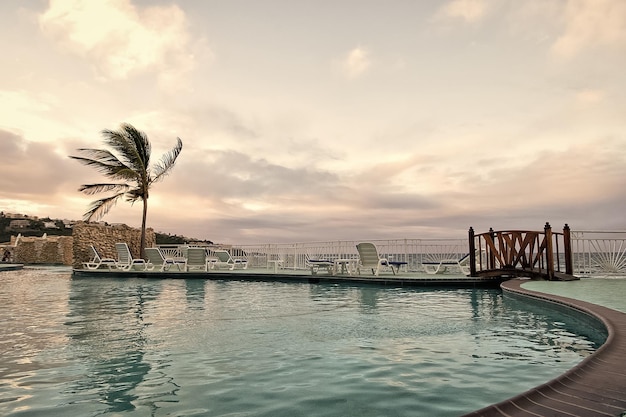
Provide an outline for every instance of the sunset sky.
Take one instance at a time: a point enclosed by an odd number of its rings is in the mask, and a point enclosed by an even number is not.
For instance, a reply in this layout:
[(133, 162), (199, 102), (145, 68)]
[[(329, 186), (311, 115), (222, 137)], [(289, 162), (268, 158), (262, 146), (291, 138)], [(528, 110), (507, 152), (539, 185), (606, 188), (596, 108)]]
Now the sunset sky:
[[(566, 222), (575, 230), (626, 230), (626, 0), (347, 0), (343, 1), (245, 0), (96, 0), (3, 0), (0, 4), (2, 50), (0, 73), (0, 211), (79, 220), (94, 197), (79, 194), (79, 185), (103, 180), (95, 171), (67, 158), (81, 147), (102, 148), (102, 131), (130, 123), (150, 136), (154, 163), (181, 138), (185, 146), (171, 175), (153, 187), (149, 201), (148, 226), (158, 231), (226, 243), (284, 242), (351, 239), (465, 237), (471, 225), (476, 231), (516, 229), (541, 230), (547, 220), (558, 230)], [(120, 201), (102, 220), (140, 226), (141, 206)]]

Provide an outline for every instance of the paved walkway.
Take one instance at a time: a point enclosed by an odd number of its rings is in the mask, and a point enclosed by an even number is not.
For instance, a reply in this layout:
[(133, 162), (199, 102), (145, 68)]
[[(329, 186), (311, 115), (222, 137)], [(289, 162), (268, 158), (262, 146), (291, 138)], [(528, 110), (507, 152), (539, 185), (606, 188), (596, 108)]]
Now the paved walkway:
[(575, 309), (592, 315), (600, 319), (606, 326), (609, 334), (607, 340), (596, 352), (585, 359), (578, 365), (566, 373), (547, 383), (504, 401), (466, 415), (475, 416), (529, 417), (534, 416), (575, 416), (584, 417), (607, 416), (626, 416), (626, 314), (612, 309), (582, 301), (528, 290), (521, 287), (525, 280), (515, 279), (503, 283), (502, 287), (505, 292), (510, 292), (573, 307)]

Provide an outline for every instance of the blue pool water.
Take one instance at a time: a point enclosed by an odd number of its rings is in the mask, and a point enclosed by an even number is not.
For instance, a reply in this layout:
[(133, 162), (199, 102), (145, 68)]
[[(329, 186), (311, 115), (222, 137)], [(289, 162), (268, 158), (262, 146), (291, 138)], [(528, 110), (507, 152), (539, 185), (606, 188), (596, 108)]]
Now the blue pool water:
[(558, 376), (595, 350), (604, 335), (580, 327), (575, 318), (564, 316), (534, 304), (502, 296), (499, 290), (381, 288), (364, 286), (269, 283), (232, 281), (72, 278), (68, 269), (46, 268), (7, 272), (0, 274), (0, 416), (383, 416), (457, 416), (504, 399)]

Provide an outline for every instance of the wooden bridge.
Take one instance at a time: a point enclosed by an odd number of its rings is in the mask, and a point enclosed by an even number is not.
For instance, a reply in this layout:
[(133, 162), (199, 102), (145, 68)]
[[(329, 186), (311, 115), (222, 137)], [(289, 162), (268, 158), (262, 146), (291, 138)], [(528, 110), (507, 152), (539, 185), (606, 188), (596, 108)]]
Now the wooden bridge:
[(477, 256), (470, 256), (470, 276), (475, 277), (493, 276), (494, 277), (521, 276), (551, 280), (574, 280), (578, 278), (573, 275), (572, 249), (569, 225), (565, 224), (562, 233), (552, 231), (550, 224), (546, 223), (543, 231), (525, 231), (521, 230), (501, 231), (495, 231), (491, 228), (487, 233), (475, 234), (473, 228), (469, 228), (469, 253)]

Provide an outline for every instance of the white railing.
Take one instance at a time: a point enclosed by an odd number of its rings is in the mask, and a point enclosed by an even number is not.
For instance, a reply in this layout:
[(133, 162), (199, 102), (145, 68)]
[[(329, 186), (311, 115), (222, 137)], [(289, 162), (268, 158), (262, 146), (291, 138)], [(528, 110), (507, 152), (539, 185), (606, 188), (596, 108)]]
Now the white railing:
[[(234, 256), (246, 256), (250, 266), (265, 267), (269, 260), (280, 260), (284, 269), (303, 269), (308, 268), (307, 264), (308, 260), (324, 260), (333, 261), (339, 259), (358, 259), (358, 253), (355, 245), (361, 241), (330, 241), (326, 242), (306, 242), (286, 244), (270, 244), (233, 246)], [(467, 253), (468, 244), (465, 239), (430, 240), (426, 239), (400, 239), (396, 240), (368, 240), (376, 245), (379, 255), (391, 261), (398, 261), (407, 262), (408, 271), (423, 271), (422, 263), (451, 258), (459, 259)]]
[[(278, 261), (282, 269), (307, 269), (307, 261), (311, 259), (315, 260), (358, 259), (356, 243), (367, 241), (375, 244), (380, 255), (390, 260), (407, 262), (407, 270), (417, 272), (424, 271), (423, 262), (436, 262), (446, 259), (460, 259), (469, 252), (468, 238), (460, 239), (412, 239), (366, 240), (353, 241), (347, 240), (311, 242), (250, 244), (240, 245), (206, 245), (208, 253), (217, 248), (230, 250), (232, 257), (247, 259), (250, 267), (267, 267), (274, 261)], [(626, 275), (626, 231), (572, 231), (571, 235), (574, 275), (581, 276), (603, 275), (607, 274)], [(184, 257), (184, 245), (159, 245), (165, 255), (171, 257)]]
[[(278, 261), (281, 268), (295, 270), (308, 268), (307, 260), (324, 260), (333, 261), (339, 259), (358, 259), (356, 244), (365, 241), (376, 244), (379, 255), (391, 261), (398, 261), (407, 262), (407, 270), (412, 271), (423, 271), (423, 262), (436, 262), (446, 259), (460, 259), (468, 253), (468, 239), (393, 239), (391, 240), (327, 241), (311, 242), (233, 245), (207, 245), (208, 252), (216, 248), (228, 249), (233, 257), (247, 259), (249, 267), (265, 268)], [(171, 245), (159, 245), (164, 255), (172, 257), (183, 256), (183, 246)]]
[(571, 235), (574, 275), (581, 276), (590, 275), (607, 274), (622, 275), (626, 274), (626, 231), (572, 231)]

